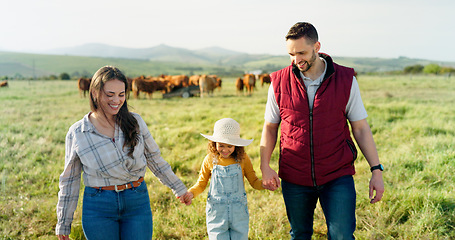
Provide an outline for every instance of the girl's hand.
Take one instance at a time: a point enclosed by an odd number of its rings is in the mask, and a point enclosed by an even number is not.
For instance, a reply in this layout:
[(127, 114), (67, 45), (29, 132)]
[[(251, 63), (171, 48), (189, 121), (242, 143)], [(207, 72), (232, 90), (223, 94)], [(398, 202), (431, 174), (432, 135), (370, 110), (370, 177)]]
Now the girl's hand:
[(190, 205), (192, 202), (193, 197), (194, 197), (193, 193), (189, 192), (186, 192), (185, 194), (179, 197), (180, 202), (186, 204), (186, 205)]

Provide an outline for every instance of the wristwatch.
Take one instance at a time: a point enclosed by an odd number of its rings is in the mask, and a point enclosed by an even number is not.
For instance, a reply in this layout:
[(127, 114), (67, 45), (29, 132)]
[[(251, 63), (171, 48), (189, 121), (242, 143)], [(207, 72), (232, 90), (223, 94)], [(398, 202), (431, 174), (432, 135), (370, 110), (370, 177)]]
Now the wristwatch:
[(383, 165), (381, 164), (374, 166), (370, 168), (371, 172), (372, 172), (377, 169), (379, 169), (381, 171), (385, 170), (384, 169)]

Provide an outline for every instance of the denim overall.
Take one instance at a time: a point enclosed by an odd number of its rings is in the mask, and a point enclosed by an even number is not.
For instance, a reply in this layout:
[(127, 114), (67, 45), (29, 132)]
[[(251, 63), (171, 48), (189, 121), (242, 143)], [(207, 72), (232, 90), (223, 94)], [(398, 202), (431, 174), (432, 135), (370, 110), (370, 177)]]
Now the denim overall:
[(218, 240), (239, 240), (248, 239), (249, 221), (249, 216), (247, 204), (247, 199), (243, 179), (243, 175), (241, 167), (238, 163), (225, 166), (217, 165), (214, 158), (214, 164), (212, 172), (211, 181), (207, 199), (206, 214), (207, 229), (209, 238), (211, 240), (217, 239)]

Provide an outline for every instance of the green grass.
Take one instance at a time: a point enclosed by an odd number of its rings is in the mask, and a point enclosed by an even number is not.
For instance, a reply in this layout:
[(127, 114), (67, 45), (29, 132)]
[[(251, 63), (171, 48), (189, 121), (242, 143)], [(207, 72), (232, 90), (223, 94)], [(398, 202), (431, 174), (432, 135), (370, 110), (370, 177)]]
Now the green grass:
[[(357, 218), (357, 228), (355, 235), (357, 239), (455, 239), (455, 113), (455, 79), (434, 76), (416, 77), (390, 76), (378, 77), (360, 75), (359, 80), (362, 96), (369, 115), (367, 119), (372, 128), (381, 160), (386, 168), (384, 175), (386, 190), (383, 200), (375, 205), (369, 204), (368, 196), (369, 166), (361, 154), (356, 162)], [(64, 164), (64, 139), (69, 126), (89, 111), (89, 100), (80, 98), (74, 81), (9, 81), (10, 88), (0, 88), (0, 239), (53, 239), (56, 221), (55, 206), (57, 201), (58, 179)], [(232, 117), (241, 123), (241, 137), (255, 139), (246, 149), (259, 176), (259, 147), (267, 89), (259, 87), (251, 97), (236, 95), (232, 79), (224, 79), (222, 91), (216, 91), (214, 97), (183, 99), (179, 98), (163, 99), (156, 93), (152, 99), (128, 100), (131, 110), (141, 114), (161, 149), (163, 157), (168, 161), (187, 186), (194, 184), (197, 179), (201, 163), (206, 152), (206, 140), (198, 133), (212, 133), (215, 121), (224, 117)], [(196, 198), (191, 206), (184, 206), (148, 171), (145, 178), (148, 184), (154, 218), (154, 239), (206, 239), (205, 214), (205, 202), (206, 192)], [(254, 190), (246, 183), (250, 216), (250, 239), (289, 239), (289, 227), (280, 190), (274, 192)], [(318, 205), (315, 214), (314, 239), (325, 239), (326, 229), (322, 212)], [(84, 240), (81, 225), (81, 202), (78, 203), (71, 238)], [(274, 152), (272, 166), (277, 169), (277, 152)]]

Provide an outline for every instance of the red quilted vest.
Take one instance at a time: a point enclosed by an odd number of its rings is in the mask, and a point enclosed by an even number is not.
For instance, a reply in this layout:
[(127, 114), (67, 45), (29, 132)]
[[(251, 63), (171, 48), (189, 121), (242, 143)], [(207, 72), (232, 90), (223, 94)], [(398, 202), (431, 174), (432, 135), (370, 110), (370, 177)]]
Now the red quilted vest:
[(354, 74), (354, 70), (334, 63), (328, 54), (319, 54), (327, 61), (327, 69), (323, 82), (316, 92), (312, 111), (310, 111), (306, 88), (301, 80), (298, 68), (292, 65), (271, 74), (271, 78), (277, 102), (280, 110), (281, 124), (279, 175), (283, 180), (296, 184), (307, 186), (318, 186), (345, 175), (355, 175), (354, 161), (357, 156), (357, 151), (351, 138), (345, 111), (349, 97)]

